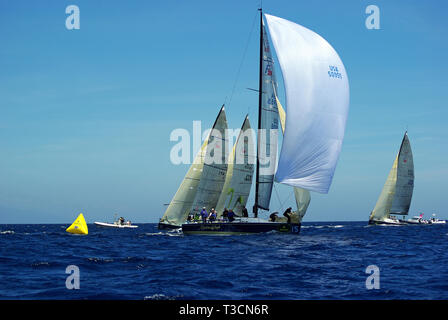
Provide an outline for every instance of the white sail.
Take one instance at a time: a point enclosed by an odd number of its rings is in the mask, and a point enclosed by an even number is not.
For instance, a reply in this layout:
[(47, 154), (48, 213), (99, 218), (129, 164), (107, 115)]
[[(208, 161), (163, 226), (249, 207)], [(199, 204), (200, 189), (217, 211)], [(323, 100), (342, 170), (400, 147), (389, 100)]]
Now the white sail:
[(225, 114), (222, 107), (220, 111), (209, 135), (201, 147), (183, 180), (179, 188), (169, 204), (163, 216), (160, 221), (162, 223), (172, 225), (179, 226), (186, 221), (188, 215), (193, 205), (193, 202), (196, 196), (204, 167), (204, 163), (208, 149), (207, 146), (213, 140), (209, 137), (217, 125), (222, 126), (223, 120), (226, 124)]
[(199, 213), (204, 206), (208, 212), (217, 205), (218, 200), (225, 182), (227, 167), (227, 146), (228, 144), (226, 132), (228, 128), (225, 112), (223, 107), (220, 112), (210, 133), (203, 163), (203, 169), (191, 209), (191, 213)]
[(278, 110), (275, 96), (275, 92), (277, 85), (274, 67), (274, 62), (270, 48), (268, 38), (263, 24), (262, 30), (263, 34), (263, 46), (262, 50), (263, 56), (262, 60), (261, 89), (261, 96), (260, 125), (258, 133), (258, 152), (259, 166), (257, 184), (258, 189), (256, 202), (258, 207), (265, 210), (269, 210), (269, 205), (271, 197), (277, 160), (278, 142)]
[(305, 215), (311, 200), (311, 198), (310, 194), (308, 190), (296, 187), (294, 187), (294, 192), (297, 208), (297, 213), (299, 217), (300, 221), (301, 221), (304, 216)]
[(252, 151), (253, 141), (252, 131), (248, 117), (246, 117), (235, 144), (229, 157), (227, 173), (223, 189), (215, 209), (216, 209), (219, 217), (225, 208), (233, 210), (237, 215), (241, 215), (242, 211), (242, 208), (246, 206), (252, 183), (254, 168), (253, 160), (255, 156)]
[(370, 220), (374, 220), (379, 221), (386, 219), (384, 218), (389, 218), (390, 210), (395, 193), (395, 189), (397, 174), (398, 155), (393, 164), (391, 171), (390, 171), (376, 204), (370, 216)]
[(203, 168), (203, 161), (208, 141), (208, 137), (200, 149), (177, 191), (167, 208), (160, 222), (171, 225), (180, 226), (186, 220), (192, 206), (194, 197), (195, 197)]
[(332, 180), (341, 148), (344, 135), (349, 104), (349, 87), (347, 75), (343, 63), (336, 52), (327, 41), (319, 35), (304, 27), (284, 19), (265, 14), (269, 30), (282, 71), (286, 93), (286, 126), (276, 176), (276, 181), (293, 186), (321, 193), (328, 193)]
[(405, 133), (399, 152), (395, 159), (383, 188), (375, 206), (370, 216), (370, 220), (381, 221), (389, 217), (391, 213), (396, 214), (404, 215), (408, 214), (413, 191), (414, 179), (414, 174), (412, 153), (407, 133)]
[[(293, 187), (297, 208), (297, 213), (299, 217), (300, 221), (306, 213), (306, 212), (311, 200), (311, 196), (309, 191), (305, 189), (297, 187)], [(280, 122), (281, 124), (282, 132), (284, 132), (285, 128), (286, 117), (286, 113), (278, 99), (277, 93), (276, 96)]]
[(405, 133), (401, 146), (399, 153), (398, 160), (397, 176), (396, 189), (394, 199), (391, 206), (390, 213), (400, 215), (407, 215), (409, 211), (410, 206), (413, 192), (414, 182), (414, 169), (412, 152), (410, 144), (407, 133)]

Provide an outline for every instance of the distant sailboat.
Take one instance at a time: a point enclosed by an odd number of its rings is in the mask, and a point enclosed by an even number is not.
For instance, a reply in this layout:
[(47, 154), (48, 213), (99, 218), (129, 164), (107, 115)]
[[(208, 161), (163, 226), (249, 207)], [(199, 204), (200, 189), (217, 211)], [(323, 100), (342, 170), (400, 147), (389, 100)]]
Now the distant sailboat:
[[(255, 218), (241, 218), (233, 222), (197, 223), (182, 223), (183, 234), (230, 234), (253, 233), (272, 231), (299, 233), (302, 219), (310, 202), (309, 190), (327, 194), (331, 184), (342, 144), (348, 111), (349, 101), (349, 91), (348, 80), (343, 63), (333, 48), (320, 36), (312, 31), (290, 21), (269, 15), (265, 15), (270, 34), (280, 63), (286, 90), (286, 115), (283, 142), (277, 169), (275, 170), (278, 140), (279, 105), (276, 92), (277, 86), (274, 73), (274, 63), (264, 25), (262, 12), (260, 18), (260, 46), (258, 132), (256, 162), (255, 203), (253, 209)], [(294, 187), (298, 211), (292, 215), (290, 223), (265, 220), (257, 217), (259, 210), (269, 210), (274, 179), (278, 182)]]
[[(227, 123), (224, 106), (222, 106), (209, 135), (200, 149), (176, 193), (167, 208), (158, 225), (158, 229), (169, 229), (180, 228), (182, 224), (187, 220), (187, 216), (192, 212), (198, 212), (205, 206), (209, 209), (217, 203), (224, 184), (227, 170), (226, 155), (226, 140), (221, 140), (225, 135), (225, 131), (227, 128)], [(222, 151), (220, 164), (209, 163), (212, 161), (207, 161), (217, 145)]]
[(412, 197), (414, 184), (414, 168), (412, 152), (407, 132), (405, 132), (400, 148), (380, 195), (374, 208), (370, 215), (369, 224), (406, 224), (406, 222), (398, 220), (395, 215), (408, 215)]

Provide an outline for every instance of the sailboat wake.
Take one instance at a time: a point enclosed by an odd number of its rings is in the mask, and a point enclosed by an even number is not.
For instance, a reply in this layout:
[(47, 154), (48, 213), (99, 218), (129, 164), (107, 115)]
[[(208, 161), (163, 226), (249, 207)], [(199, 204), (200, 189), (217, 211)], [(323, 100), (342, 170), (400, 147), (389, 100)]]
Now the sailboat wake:
[(145, 235), (150, 236), (183, 236), (183, 234), (181, 228), (177, 228), (179, 229), (173, 229), (168, 231), (162, 232), (163, 231), (152, 233), (145, 233)]

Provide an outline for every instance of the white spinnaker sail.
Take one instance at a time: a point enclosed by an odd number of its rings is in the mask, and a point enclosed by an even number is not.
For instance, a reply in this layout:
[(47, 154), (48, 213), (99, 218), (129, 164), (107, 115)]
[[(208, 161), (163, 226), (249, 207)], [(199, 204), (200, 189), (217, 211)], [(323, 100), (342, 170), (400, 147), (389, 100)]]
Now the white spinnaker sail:
[(177, 191), (166, 210), (160, 222), (172, 225), (181, 226), (185, 221), (192, 206), (194, 197), (195, 197), (203, 168), (203, 161), (208, 141), (208, 137), (200, 149)]
[[(308, 190), (301, 188), (297, 187), (293, 187), (297, 208), (297, 212), (300, 219), (301, 220), (306, 213), (306, 212), (311, 200), (310, 192)], [(280, 123), (281, 123), (282, 133), (285, 130), (286, 114), (278, 98), (277, 94), (276, 93), (276, 99), (278, 108)]]
[(407, 133), (405, 133), (399, 152), (395, 159), (391, 170), (386, 181), (379, 198), (370, 216), (370, 220), (375, 220), (380, 221), (389, 218), (390, 214), (407, 215), (409, 210), (413, 191), (414, 179), (413, 157)]
[(203, 169), (191, 209), (191, 213), (199, 213), (204, 206), (208, 212), (217, 205), (218, 200), (225, 182), (227, 167), (227, 156), (228, 158), (227, 147), (228, 144), (226, 132), (228, 128), (224, 107), (223, 106), (216, 120), (209, 137), (203, 162)]
[(224, 208), (231, 209), (239, 216), (242, 212), (242, 208), (246, 206), (252, 183), (252, 179), (254, 170), (254, 161), (255, 156), (253, 148), (254, 142), (253, 132), (251, 129), (248, 117), (246, 117), (232, 151), (228, 161), (228, 168), (226, 178), (223, 189), (215, 209), (220, 217), (224, 209)]
[(258, 179), (258, 199), (255, 201), (260, 209), (269, 210), (269, 206), (271, 197), (277, 160), (278, 144), (278, 111), (275, 96), (275, 92), (277, 85), (274, 67), (274, 62), (264, 24), (262, 29), (263, 35), (262, 81), (261, 91), (262, 91), (260, 116), (260, 127), (258, 132), (257, 149), (259, 162)]
[(391, 214), (404, 215), (408, 214), (411, 202), (413, 192), (414, 182), (414, 169), (412, 152), (409, 140), (407, 133), (405, 133), (400, 149), (398, 158), (397, 173), (397, 178), (395, 195), (392, 204), (390, 211)]
[(348, 80), (344, 65), (336, 52), (328, 42), (316, 33), (302, 26), (281, 18), (265, 14), (269, 30), (282, 71), (286, 93), (286, 112), (288, 116), (275, 181), (321, 193), (328, 193), (332, 180), (341, 149), (349, 106), (349, 87)]

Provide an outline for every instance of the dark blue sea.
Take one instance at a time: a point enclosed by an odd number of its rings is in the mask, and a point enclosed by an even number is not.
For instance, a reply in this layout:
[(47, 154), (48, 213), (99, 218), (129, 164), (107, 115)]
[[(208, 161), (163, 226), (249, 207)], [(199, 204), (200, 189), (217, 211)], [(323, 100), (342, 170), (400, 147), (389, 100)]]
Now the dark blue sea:
[[(246, 300), (319, 299), (448, 299), (448, 227), (444, 225), (398, 226), (367, 226), (365, 222), (331, 222), (325, 223), (304, 223), (300, 235), (270, 233), (244, 236), (185, 236), (180, 232), (158, 232), (156, 224), (140, 224), (138, 229), (106, 229), (89, 224), (89, 234), (85, 236), (73, 235), (65, 232), (67, 225), (0, 225), (0, 299), (115, 299), (149, 300), (172, 299), (242, 299)], [(79, 268), (79, 289), (66, 289), (66, 267), (73, 264)], [(365, 272), (369, 265), (377, 266), (379, 289), (367, 289), (366, 280), (371, 274)]]

